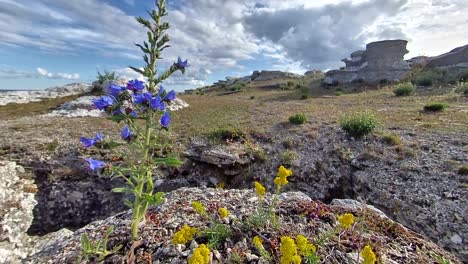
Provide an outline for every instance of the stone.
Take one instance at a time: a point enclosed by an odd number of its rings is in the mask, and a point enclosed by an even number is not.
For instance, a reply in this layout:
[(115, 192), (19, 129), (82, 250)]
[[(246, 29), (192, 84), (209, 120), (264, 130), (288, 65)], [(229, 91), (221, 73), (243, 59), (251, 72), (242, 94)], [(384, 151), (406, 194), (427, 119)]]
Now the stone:
[(463, 240), (460, 236), (461, 235), (455, 234), (449, 239), (454, 243), (456, 244), (460, 244), (464, 241)]
[(277, 79), (288, 78), (298, 77), (300, 76), (292, 73), (277, 71), (254, 71), (252, 75), (251, 76), (251, 80), (254, 81), (264, 81)]
[(249, 152), (243, 144), (236, 142), (231, 144), (221, 145), (212, 145), (202, 141), (194, 141), (185, 152), (185, 156), (190, 159), (222, 167), (232, 166), (237, 164), (244, 165), (252, 162)]
[(455, 48), (449, 52), (438, 56), (428, 58), (426, 64), (426, 68), (445, 67), (457, 67), (468, 68), (468, 45), (463, 46)]
[(409, 51), (406, 49), (407, 41), (405, 40), (385, 40), (367, 44), (366, 50), (360, 50), (352, 53), (349, 60), (348, 58), (342, 60), (347, 66), (340, 70), (332, 70), (327, 72), (324, 81), (325, 84), (332, 85), (342, 83), (362, 82), (369, 83), (378, 83), (384, 81), (395, 81), (400, 80), (406, 76), (410, 70), (409, 62), (404, 61), (403, 57)]

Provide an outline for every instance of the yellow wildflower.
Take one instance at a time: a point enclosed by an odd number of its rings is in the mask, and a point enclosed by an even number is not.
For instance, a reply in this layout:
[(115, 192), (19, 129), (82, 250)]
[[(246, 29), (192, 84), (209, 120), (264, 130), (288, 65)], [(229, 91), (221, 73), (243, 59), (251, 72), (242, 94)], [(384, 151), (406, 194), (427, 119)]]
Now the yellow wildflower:
[(283, 236), (282, 238), (281, 236), (281, 243), (280, 250), (282, 254), (281, 259), (281, 264), (299, 264), (301, 263), (301, 259), (299, 255), (297, 253), (297, 248), (295, 243), (293, 239), (287, 236)]
[(203, 216), (206, 216), (206, 210), (205, 206), (202, 203), (195, 201), (193, 202), (192, 203), (192, 208), (198, 213)]
[(210, 251), (205, 244), (201, 244), (198, 248), (195, 249), (191, 257), (189, 258), (188, 263), (191, 264), (208, 264), (210, 260)]
[(216, 185), (217, 190), (218, 189), (224, 189), (225, 188), (225, 184), (226, 183), (222, 182)]
[(253, 238), (253, 242), (254, 246), (256, 246), (258, 248), (263, 248), (263, 244), (261, 243), (263, 243), (262, 239), (258, 236), (256, 236)]
[(376, 256), (372, 249), (369, 245), (366, 245), (361, 252), (361, 256), (363, 257), (363, 261), (362, 264), (374, 264), (376, 261)]
[(260, 183), (256, 181), (255, 184), (255, 190), (256, 194), (262, 198), (264, 197), (266, 192), (266, 188)]
[(196, 229), (196, 228), (189, 227), (188, 225), (184, 225), (179, 231), (174, 234), (173, 243), (174, 244), (186, 244), (187, 242), (192, 240), (197, 230)]
[(297, 247), (299, 251), (302, 256), (308, 256), (314, 252), (316, 252), (316, 247), (311, 242), (310, 244), (308, 240), (305, 236), (299, 235), (296, 237)]
[(345, 215), (338, 216), (338, 220), (343, 227), (347, 229), (351, 227), (354, 222), (354, 216), (352, 214), (348, 213), (347, 214), (343, 214)]
[(224, 218), (229, 216), (229, 210), (228, 212), (227, 208), (222, 207), (224, 208), (220, 208), (219, 207), (218, 212), (221, 218)]
[(278, 170), (278, 172), (277, 176), (274, 180), (274, 182), (277, 186), (278, 190), (280, 190), (282, 186), (286, 185), (288, 182), (287, 177), (291, 176), (292, 175), (292, 171), (287, 169), (283, 166), (280, 166)]

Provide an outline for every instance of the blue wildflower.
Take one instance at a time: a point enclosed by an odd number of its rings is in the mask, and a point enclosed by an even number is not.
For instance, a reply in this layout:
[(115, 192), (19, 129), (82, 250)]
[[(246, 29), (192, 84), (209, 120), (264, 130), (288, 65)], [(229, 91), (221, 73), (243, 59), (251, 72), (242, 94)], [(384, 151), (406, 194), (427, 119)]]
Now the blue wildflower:
[(146, 93), (133, 95), (134, 102), (137, 104), (143, 104), (149, 102), (152, 98), (152, 94), (148, 92)]
[(171, 119), (169, 112), (165, 112), (162, 116), (160, 120), (160, 123), (162, 127), (167, 128), (169, 126)]
[(103, 110), (107, 108), (108, 107), (113, 105), (115, 101), (115, 98), (111, 96), (102, 96), (97, 99), (93, 100), (93, 102), (96, 108), (100, 109), (98, 110)]
[(95, 145), (96, 144), (96, 140), (91, 138), (82, 137), (81, 136), (80, 141), (82, 144), (84, 148), (89, 148)]
[(104, 137), (104, 136), (102, 132), (98, 132), (95, 137), (94, 139), (98, 142), (99, 142), (103, 141)]
[(189, 66), (188, 64), (188, 60), (182, 61), (182, 60), (179, 56), (176, 64), (175, 62), (175, 64), (176, 66), (181, 69), (184, 69)]
[(89, 158), (85, 160), (88, 162), (88, 166), (92, 171), (96, 171), (97, 170), (105, 167), (106, 165), (106, 163), (102, 161), (98, 160), (94, 160), (94, 159)]
[(116, 109), (111, 113), (115, 116), (122, 114), (126, 113), (125, 112), (124, 108), (123, 107), (119, 107), (121, 108)]
[(132, 80), (127, 83), (127, 87), (128, 89), (133, 91), (136, 92), (142, 91), (145, 88), (144, 83), (143, 81), (138, 80), (134, 79), (136, 80)]
[(121, 138), (125, 140), (127, 140), (131, 139), (132, 134), (130, 129), (127, 124), (127, 126), (123, 127), (125, 128), (121, 131)]
[(176, 94), (174, 90), (173, 90), (168, 93), (167, 94), (164, 98), (165, 101), (172, 101), (176, 98)]
[(134, 109), (130, 114), (130, 116), (134, 118), (138, 118), (138, 114)]
[(94, 146), (102, 141), (103, 141), (103, 137), (104, 137), (102, 133), (100, 132), (94, 137), (96, 138), (90, 138), (82, 137), (80, 138), (80, 142), (81, 142), (84, 148), (88, 148)]
[(150, 102), (150, 106), (153, 110), (157, 110), (164, 111), (165, 107), (164, 101), (163, 103), (161, 99), (161, 98), (158, 94), (156, 97), (152, 98)]
[(113, 96), (116, 97), (117, 97), (127, 88), (123, 87), (122, 87), (114, 83), (110, 83), (110, 84), (108, 88), (108, 93)]
[(165, 88), (162, 86), (160, 86), (158, 92), (158, 94), (162, 97), (165, 92)]

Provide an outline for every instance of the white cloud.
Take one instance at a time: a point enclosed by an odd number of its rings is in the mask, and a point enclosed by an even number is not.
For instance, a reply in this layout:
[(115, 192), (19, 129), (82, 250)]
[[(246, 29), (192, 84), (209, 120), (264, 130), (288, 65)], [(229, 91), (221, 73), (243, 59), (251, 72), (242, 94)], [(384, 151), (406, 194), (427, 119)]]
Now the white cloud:
[(0, 78), (12, 79), (25, 78), (33, 78), (40, 79), (38, 78), (57, 79), (62, 79), (75, 80), (80, 79), (80, 75), (77, 73), (52, 73), (47, 70), (43, 68), (38, 67), (35, 72), (25, 71), (14, 69), (10, 67), (6, 67), (8, 68), (4, 68), (0, 69)]
[(130, 80), (136, 79), (144, 81), (146, 78), (142, 75), (129, 68), (124, 68), (120, 69), (117, 69), (113, 71), (120, 77), (125, 79)]

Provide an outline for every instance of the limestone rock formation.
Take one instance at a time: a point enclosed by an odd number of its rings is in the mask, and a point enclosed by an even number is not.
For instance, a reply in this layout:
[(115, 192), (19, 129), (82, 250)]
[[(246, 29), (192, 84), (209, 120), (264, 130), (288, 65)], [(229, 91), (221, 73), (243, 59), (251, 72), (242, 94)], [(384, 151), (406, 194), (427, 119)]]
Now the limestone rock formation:
[(384, 81), (389, 81), (400, 80), (410, 71), (409, 63), (403, 60), (404, 55), (409, 52), (406, 50), (407, 40), (385, 40), (367, 44), (366, 50), (360, 50), (352, 53), (349, 59), (345, 59), (341, 60), (347, 65), (341, 70), (334, 70), (327, 72), (324, 81), (327, 84), (350, 83), (356, 81), (370, 83), (378, 83)]
[(457, 67), (468, 68), (468, 45), (467, 45), (460, 47), (456, 48), (449, 52), (438, 56), (428, 58), (426, 65), (426, 67), (430, 68), (439, 67)]
[[(126, 263), (130, 256), (137, 263), (146, 263), (149, 258), (154, 263), (185, 263), (199, 244), (207, 241), (204, 231), (213, 223), (211, 217), (202, 217), (194, 211), (190, 204), (195, 200), (204, 204), (209, 215), (216, 216), (218, 208), (225, 207), (231, 214), (220, 222), (230, 231), (228, 237), (219, 241), (217, 248), (212, 248), (210, 254), (210, 263), (230, 263), (235, 253), (242, 258), (241, 263), (279, 263), (276, 258), (271, 261), (265, 261), (251, 242), (254, 235), (261, 235), (265, 242), (265, 247), (279, 254), (279, 249), (268, 246), (285, 235), (294, 237), (301, 233), (311, 239), (322, 237), (325, 243), (316, 246), (321, 261), (325, 263), (362, 263), (358, 253), (364, 243), (372, 243), (372, 247), (378, 252), (379, 263), (432, 263), (435, 255), (457, 264), (462, 262), (433, 243), (428, 241), (416, 233), (356, 202), (348, 201), (339, 206), (333, 206), (314, 201), (304, 194), (299, 192), (281, 194), (277, 199), (268, 193), (262, 201), (257, 197), (253, 189), (237, 190), (229, 190), (202, 188), (181, 188), (165, 195), (165, 203), (159, 206), (149, 208), (146, 221), (140, 225), (139, 241), (135, 244), (129, 241), (128, 228), (131, 218), (131, 211), (118, 214), (105, 220), (94, 222), (83, 228), (78, 230), (70, 238), (60, 238), (50, 243), (40, 252), (29, 258), (27, 263), (75, 263), (80, 256), (80, 236), (85, 233), (94, 241), (100, 238), (108, 226), (115, 226), (107, 247), (122, 245), (123, 249), (113, 255), (108, 256), (102, 263)], [(277, 211), (280, 228), (252, 228), (247, 224), (258, 207), (264, 205), (269, 206), (274, 200), (278, 201)], [(343, 232), (340, 239), (337, 230), (342, 230), (336, 216), (345, 213), (352, 213), (357, 221), (356, 225), (366, 226), (361, 236), (351, 232)], [(175, 245), (170, 242), (175, 234), (184, 225), (195, 227), (201, 232), (193, 240), (183, 245)], [(98, 263), (92, 259), (85, 262), (83, 258), (81, 263)]]

